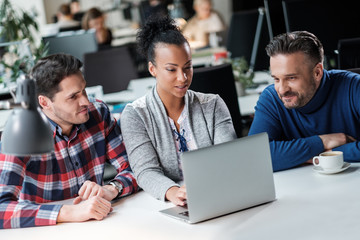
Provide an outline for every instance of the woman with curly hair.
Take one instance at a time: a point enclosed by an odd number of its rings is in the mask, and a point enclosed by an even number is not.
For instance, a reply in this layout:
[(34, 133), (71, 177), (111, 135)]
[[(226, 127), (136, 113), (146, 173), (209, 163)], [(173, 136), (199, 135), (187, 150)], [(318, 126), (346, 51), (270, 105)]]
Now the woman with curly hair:
[(160, 200), (168, 200), (177, 205), (182, 206), (186, 204), (186, 187), (180, 184), (183, 178), (180, 159), (180, 155), (185, 152), (232, 140), (236, 138), (230, 114), (224, 102), (218, 95), (195, 92), (189, 89), (193, 75), (191, 52), (189, 44), (175, 24), (173, 20), (168, 17), (156, 19), (150, 19), (139, 31), (137, 37), (139, 50), (144, 54), (148, 62), (148, 69), (152, 76), (156, 78), (156, 86), (146, 95), (127, 105), (124, 110), (121, 117), (121, 125), (123, 136), (131, 167), (141, 188)]

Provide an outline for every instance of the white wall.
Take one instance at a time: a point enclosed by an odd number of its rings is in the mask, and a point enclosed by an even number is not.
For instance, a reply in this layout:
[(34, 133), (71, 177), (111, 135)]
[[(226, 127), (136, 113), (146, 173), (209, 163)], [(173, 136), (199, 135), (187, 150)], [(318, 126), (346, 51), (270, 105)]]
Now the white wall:
[[(40, 29), (46, 24), (46, 20), (45, 11), (44, 7), (43, 0), (30, 0), (32, 1), (26, 0), (10, 0), (10, 1), (13, 5), (15, 9), (20, 9), (29, 13), (33, 11), (35, 11), (37, 15), (36, 20)], [(35, 42), (36, 44), (40, 44), (41, 36), (34, 33)]]
[(44, 7), (43, 0), (30, 0), (32, 1), (26, 0), (10, 0), (10, 1), (14, 6), (27, 12), (29, 12), (33, 10), (35, 10), (38, 15), (36, 18), (37, 21), (39, 25), (45, 24), (46, 22), (45, 10)]
[(214, 9), (220, 13), (224, 20), (227, 26), (229, 26), (232, 12), (232, 1), (230, 0), (212, 0), (213, 4), (213, 9)]
[(64, 3), (68, 3), (70, 1), (68, 0), (43, 0), (44, 2), (44, 6), (46, 18), (46, 23), (48, 23), (48, 24), (53, 22), (53, 17), (56, 13), (60, 5)]
[(85, 10), (89, 9), (93, 7), (98, 7), (98, 8), (103, 10), (106, 9), (111, 9), (113, 7), (114, 1), (115, 0), (83, 0), (79, 2), (81, 3), (80, 4), (82, 9)]

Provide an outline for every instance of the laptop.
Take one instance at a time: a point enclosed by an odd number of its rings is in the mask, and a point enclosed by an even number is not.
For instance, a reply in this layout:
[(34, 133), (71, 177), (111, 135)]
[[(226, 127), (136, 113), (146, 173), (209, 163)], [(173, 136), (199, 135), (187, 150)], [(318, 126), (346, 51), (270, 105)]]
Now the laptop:
[(276, 199), (272, 165), (268, 137), (267, 133), (260, 133), (258, 134), (237, 139), (224, 143), (183, 153), (181, 157), (183, 171), (187, 194), (187, 207), (182, 207), (178, 206), (162, 210), (160, 212), (167, 215), (184, 221), (190, 223), (196, 223), (273, 201)]

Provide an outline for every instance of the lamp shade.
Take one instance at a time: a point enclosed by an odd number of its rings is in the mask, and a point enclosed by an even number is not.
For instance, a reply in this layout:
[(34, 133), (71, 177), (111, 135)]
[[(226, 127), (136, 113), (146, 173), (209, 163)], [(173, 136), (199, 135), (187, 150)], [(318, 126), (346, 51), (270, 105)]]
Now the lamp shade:
[(16, 100), (21, 103), (21, 108), (14, 109), (12, 113), (9, 117), (5, 125), (1, 140), (2, 141), (1, 148), (2, 146), (1, 152), (5, 154), (21, 156), (49, 153), (54, 150), (54, 141), (48, 120), (37, 104), (34, 80), (28, 77), (24, 77), (18, 81), (16, 96)]

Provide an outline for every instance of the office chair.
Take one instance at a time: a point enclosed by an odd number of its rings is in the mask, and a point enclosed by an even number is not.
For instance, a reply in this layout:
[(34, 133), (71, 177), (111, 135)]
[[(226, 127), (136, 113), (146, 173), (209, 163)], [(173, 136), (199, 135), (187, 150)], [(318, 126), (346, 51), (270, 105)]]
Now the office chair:
[(198, 92), (218, 94), (222, 98), (226, 104), (230, 112), (236, 133), (238, 137), (242, 137), (243, 124), (238, 101), (238, 97), (236, 91), (235, 84), (235, 80), (233, 74), (232, 65), (228, 63), (220, 65), (208, 67), (196, 68), (194, 70), (192, 84), (190, 85), (190, 89)]
[(111, 93), (126, 90), (130, 81), (130, 80), (139, 78), (138, 74), (137, 69), (128, 47), (124, 46), (125, 47), (114, 48), (93, 53), (89, 53), (84, 55), (84, 77), (87, 82), (87, 86), (91, 86), (102, 85), (104, 93)]
[(265, 51), (265, 47), (270, 40), (270, 36), (267, 25), (264, 19), (265, 11), (262, 7), (258, 9), (254, 9), (243, 11), (236, 12), (232, 15), (228, 32), (226, 48), (231, 54), (231, 58), (244, 57), (252, 70), (267, 70), (269, 67), (269, 59)]
[(347, 39), (340, 39), (338, 43), (338, 68), (341, 69), (359, 68), (360, 66), (360, 38), (351, 38)]

